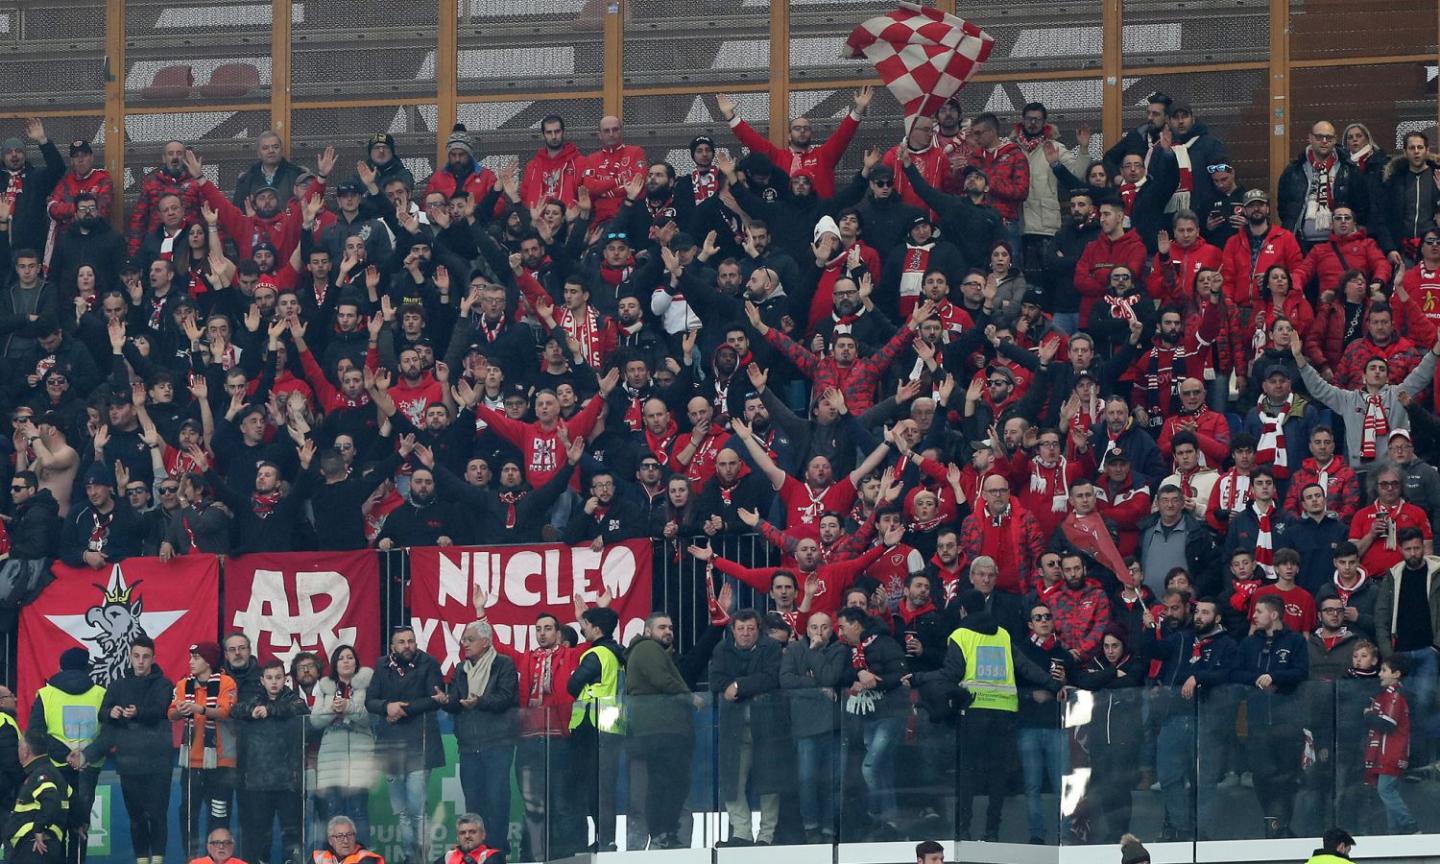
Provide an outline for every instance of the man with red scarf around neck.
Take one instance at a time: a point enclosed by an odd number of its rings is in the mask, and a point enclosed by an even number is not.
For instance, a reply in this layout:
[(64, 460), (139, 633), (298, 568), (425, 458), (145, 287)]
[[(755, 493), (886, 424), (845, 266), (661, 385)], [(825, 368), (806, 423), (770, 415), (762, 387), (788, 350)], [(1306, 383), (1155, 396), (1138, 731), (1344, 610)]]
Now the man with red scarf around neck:
[[(1167, 460), (1172, 459), (1176, 436), (1189, 433), (1198, 448), (1199, 464), (1202, 468), (1220, 466), (1228, 455), (1231, 435), (1228, 423), (1224, 415), (1209, 408), (1205, 401), (1205, 384), (1197, 374), (1179, 381), (1177, 388), (1179, 399), (1178, 410), (1165, 418), (1158, 442), (1162, 457)], [(1169, 316), (1162, 313), (1162, 330)]]
[(905, 580), (903, 595), (890, 621), (891, 634), (901, 645), (907, 657), (909, 670), (913, 673), (937, 670), (943, 664), (946, 642), (951, 629), (932, 599), (932, 578), (924, 571), (909, 573)]
[(811, 298), (804, 332), (815, 333), (827, 317), (835, 318), (835, 324), (850, 324), (854, 321), (842, 320), (856, 314), (853, 310), (836, 318), (834, 294), (838, 283), (844, 278), (858, 286), (864, 275), (876, 276), (884, 273), (880, 253), (861, 239), (861, 217), (859, 211), (852, 207), (842, 211), (838, 218), (822, 216), (813, 230), (814, 242), (811, 247), (814, 258), (814, 268), (820, 272)]
[(293, 528), (299, 520), (297, 513), (319, 481), (318, 475), (309, 469), (317, 448), (311, 439), (298, 449), (300, 470), (297, 480), (287, 492), (283, 489), (280, 468), (273, 463), (263, 462), (256, 467), (252, 492), (247, 495), (228, 483), (215, 472), (200, 449), (194, 446), (187, 452), (216, 493), (217, 499), (231, 509), (234, 515), (236, 541), (231, 552), (291, 552)]
[[(892, 432), (886, 431), (884, 440), (853, 471), (838, 481), (833, 480), (833, 468), (828, 457), (816, 455), (807, 463), (804, 482), (799, 481), (777, 466), (750, 427), (738, 418), (731, 418), (731, 431), (742, 441), (754, 465), (770, 482), (772, 488), (785, 506), (787, 529), (799, 536), (818, 537), (818, 521), (824, 512), (844, 512), (854, 503), (858, 482), (882, 465), (892, 449)], [(845, 405), (835, 391), (831, 390), (824, 395), (832, 404)]]
[(798, 169), (811, 169), (816, 195), (821, 198), (829, 198), (835, 195), (835, 169), (854, 136), (873, 96), (872, 88), (868, 85), (855, 92), (853, 99), (854, 106), (845, 116), (830, 139), (822, 144), (813, 144), (813, 129), (810, 120), (802, 116), (790, 120), (788, 145), (782, 148), (775, 145), (766, 137), (757, 132), (737, 115), (735, 101), (723, 94), (717, 94), (716, 101), (722, 118), (727, 121), (742, 145), (754, 152), (762, 154), (784, 172), (793, 176)]
[(964, 519), (961, 531), (961, 546), (967, 562), (984, 555), (996, 561), (998, 569), (997, 589), (1013, 594), (1023, 594), (1029, 589), (1034, 563), (1045, 549), (1045, 538), (1034, 515), (1012, 500), (1009, 481), (996, 474), (985, 478), (982, 485), (983, 506)]
[(1361, 633), (1363, 637), (1374, 641), (1376, 627), (1374, 613), (1376, 600), (1380, 590), (1378, 582), (1370, 577), (1361, 565), (1359, 551), (1352, 542), (1345, 541), (1336, 545), (1332, 558), (1334, 569), (1332, 579), (1319, 586), (1315, 593), (1317, 604), (1322, 607), (1327, 599), (1338, 598), (1344, 606), (1339, 622)]
[[(882, 542), (853, 559), (822, 565), (819, 556), (818, 545), (812, 541), (804, 541), (796, 548), (796, 562), (797, 578), (807, 581), (812, 574), (818, 579), (819, 584), (811, 599), (810, 613), (823, 612), (832, 615), (839, 609), (845, 591), (865, 569), (881, 557), (889, 547), (899, 544), (903, 536), (903, 527), (896, 525), (882, 538)], [(692, 546), (686, 548), (691, 556), (703, 562), (712, 562), (715, 569), (721, 573), (734, 578), (762, 592), (769, 592), (774, 574), (789, 569), (778, 567), (749, 568), (715, 555), (713, 548)]]
[(1141, 238), (1132, 230), (1128, 230), (1125, 225), (1126, 212), (1123, 204), (1115, 200), (1104, 200), (1098, 205), (1101, 234), (1086, 246), (1074, 271), (1073, 286), (1081, 296), (1079, 314), (1082, 328), (1088, 325), (1094, 305), (1105, 295), (1110, 284), (1111, 270), (1123, 266), (1131, 274), (1142, 273), (1147, 252)]
[(562, 331), (568, 342), (573, 341), (587, 364), (598, 373), (604, 366), (618, 344), (618, 329), (613, 319), (600, 313), (590, 302), (590, 292), (577, 276), (568, 277), (562, 290), (564, 305), (558, 310), (546, 299), (540, 299), (537, 311), (545, 332)]
[(857, 531), (848, 534), (844, 532), (842, 518), (839, 513), (828, 511), (820, 516), (818, 538), (813, 538), (791, 531), (780, 529), (760, 517), (758, 511), (740, 508), (737, 512), (741, 521), (759, 533), (772, 545), (782, 551), (781, 566), (794, 567), (797, 563), (797, 550), (802, 544), (817, 543), (820, 563), (827, 564), (848, 560), (869, 548), (874, 537), (877, 512), (873, 510)]
[(1433, 554), (1433, 534), (1429, 519), (1424, 510), (1402, 498), (1403, 477), (1398, 470), (1387, 465), (1373, 471), (1376, 498), (1373, 503), (1359, 510), (1351, 521), (1349, 538), (1356, 546), (1361, 556), (1361, 564), (1366, 572), (1382, 576), (1403, 559), (1398, 538), (1402, 529), (1414, 527), (1420, 530), (1423, 536), (1426, 556)]
[[(1090, 473), (1081, 462), (1068, 460), (1063, 453), (1061, 432), (1052, 428), (1043, 428), (1035, 438), (1034, 456), (1024, 462), (1023, 487), (1018, 502), (1035, 517), (1043, 537), (1050, 537), (1066, 517), (1068, 506), (1068, 491), (1073, 484)], [(1015, 455), (1024, 454), (1023, 449)]]
[(713, 406), (704, 396), (693, 396), (687, 406), (687, 414), (692, 430), (676, 437), (672, 445), (673, 469), (683, 469), (697, 490), (701, 490), (714, 474), (716, 458), (728, 438), (723, 427), (714, 422)]
[(1174, 485), (1180, 488), (1186, 509), (1199, 520), (1204, 520), (1213, 488), (1219, 477), (1218, 470), (1202, 464), (1202, 455), (1196, 434), (1183, 430), (1175, 436), (1172, 443), (1174, 472), (1161, 481), (1160, 486)]
[(1225, 531), (1230, 516), (1246, 507), (1250, 500), (1250, 476), (1256, 465), (1256, 450), (1257, 442), (1254, 436), (1241, 432), (1232, 439), (1231, 450), (1232, 467), (1220, 473), (1212, 489), (1205, 520), (1212, 529), (1218, 532)]
[(679, 434), (678, 426), (665, 402), (656, 396), (644, 401), (642, 434), (646, 451), (664, 466), (673, 470), (673, 453)]
[(944, 527), (937, 532), (935, 552), (927, 562), (927, 571), (932, 577), (932, 592), (938, 592), (942, 605), (947, 606), (963, 591), (971, 587), (963, 572), (963, 563), (961, 559), (958, 533), (954, 528)]

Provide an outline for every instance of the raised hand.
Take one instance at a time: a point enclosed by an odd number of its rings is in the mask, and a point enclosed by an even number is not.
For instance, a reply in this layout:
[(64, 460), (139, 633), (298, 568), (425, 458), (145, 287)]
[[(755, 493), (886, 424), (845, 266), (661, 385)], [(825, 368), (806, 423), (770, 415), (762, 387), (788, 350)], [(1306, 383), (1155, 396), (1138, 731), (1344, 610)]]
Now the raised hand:
[(702, 547), (691, 545), (687, 547), (687, 552), (697, 560), (709, 562), (714, 556), (713, 549), (706, 547)]
[(758, 366), (758, 364), (752, 362), (746, 365), (746, 371), (752, 386), (757, 393), (763, 392), (768, 380), (768, 371)]
[(327, 145), (317, 159), (317, 174), (323, 180), (328, 178), (335, 168), (338, 161), (338, 153), (336, 149), (333, 145)]
[(736, 104), (730, 97), (724, 94), (717, 94), (715, 98), (721, 117), (727, 121), (731, 120), (735, 116), (736, 110)]
[(855, 110), (857, 114), (864, 114), (868, 109), (874, 96), (874, 92), (872, 86), (867, 84), (855, 92), (853, 99)]

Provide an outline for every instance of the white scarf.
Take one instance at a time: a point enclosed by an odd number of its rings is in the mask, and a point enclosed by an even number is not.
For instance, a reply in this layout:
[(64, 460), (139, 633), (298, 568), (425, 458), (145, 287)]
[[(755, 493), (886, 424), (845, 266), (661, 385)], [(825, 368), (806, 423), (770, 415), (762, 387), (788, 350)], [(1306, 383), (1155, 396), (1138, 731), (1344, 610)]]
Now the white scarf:
[(1192, 164), (1188, 149), (1198, 140), (1199, 135), (1182, 144), (1178, 143), (1172, 144), (1171, 151), (1176, 160), (1180, 181), (1165, 208), (1164, 213), (1172, 213), (1189, 208), (1194, 181)]
[(483, 694), (488, 684), (497, 650), (493, 646), (478, 659), (465, 661), (464, 666), (469, 697), (478, 698)]

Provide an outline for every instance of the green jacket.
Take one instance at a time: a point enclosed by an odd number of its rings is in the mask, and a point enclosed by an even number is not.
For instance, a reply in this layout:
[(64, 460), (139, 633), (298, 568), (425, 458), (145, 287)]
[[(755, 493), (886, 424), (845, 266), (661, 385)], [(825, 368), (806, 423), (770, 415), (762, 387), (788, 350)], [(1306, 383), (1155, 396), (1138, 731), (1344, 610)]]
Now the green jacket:
[(636, 638), (627, 649), (625, 661), (625, 698), (630, 734), (637, 736), (660, 734), (691, 734), (693, 709), (692, 694), (670, 652), (653, 639), (642, 636)]

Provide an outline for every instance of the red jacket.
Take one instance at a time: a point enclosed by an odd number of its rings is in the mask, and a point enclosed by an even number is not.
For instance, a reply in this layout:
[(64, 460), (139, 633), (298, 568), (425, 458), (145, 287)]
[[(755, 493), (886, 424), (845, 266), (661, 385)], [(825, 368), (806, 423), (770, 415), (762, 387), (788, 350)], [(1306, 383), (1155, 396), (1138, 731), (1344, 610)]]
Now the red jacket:
[(1226, 297), (1237, 306), (1247, 307), (1261, 295), (1260, 286), (1267, 269), (1278, 264), (1291, 273), (1301, 264), (1303, 259), (1298, 242), (1290, 231), (1273, 225), (1263, 239), (1264, 244), (1257, 259), (1251, 255), (1250, 233), (1248, 229), (1239, 231), (1228, 240), (1223, 250), (1221, 269)]
[[(839, 609), (844, 592), (866, 568), (879, 559), (886, 549), (883, 545), (877, 545), (851, 559), (819, 565), (815, 571), (820, 583), (819, 591), (813, 598), (811, 612), (825, 612), (833, 616)], [(795, 574), (803, 585), (809, 574), (779, 567), (748, 568), (716, 555), (712, 560), (715, 571), (731, 576), (762, 593), (769, 593), (771, 581), (775, 573), (784, 570)]]
[[(935, 189), (941, 189), (950, 171), (949, 159), (940, 146), (933, 144), (920, 153), (910, 152), (911, 163), (915, 166), (923, 178)], [(898, 150), (903, 144), (892, 147), (885, 154), (881, 162), (894, 170), (896, 191), (901, 195), (903, 202), (927, 213), (932, 220), (938, 217), (919, 196), (908, 179), (899, 161)]]
[[(292, 199), (286, 207), (270, 217), (249, 215), (236, 206), (212, 183), (205, 182), (200, 185), (202, 198), (217, 212), (220, 228), (235, 244), (241, 259), (251, 259), (254, 247), (260, 241), (267, 241), (276, 248), (276, 271), (284, 269), (293, 251), (299, 244), (303, 216), (298, 201)], [(308, 192), (308, 196), (325, 195), (325, 183), (316, 177)]]
[(540, 147), (526, 166), (520, 188), (521, 203), (527, 208), (532, 208), (546, 200), (556, 199), (568, 206), (576, 202), (584, 157), (573, 143), (568, 142), (553, 157), (545, 147)]
[(1363, 270), (1369, 282), (1389, 283), (1392, 270), (1391, 265), (1373, 238), (1368, 237), (1363, 228), (1357, 228), (1353, 233), (1342, 238), (1332, 233), (1329, 242), (1316, 244), (1297, 268), (1292, 271), (1293, 290), (1300, 291), (1314, 279), (1320, 292), (1329, 290), (1342, 291), (1340, 279), (1348, 269)]
[(1117, 525), (1117, 547), (1122, 555), (1134, 555), (1139, 546), (1139, 522), (1151, 513), (1151, 496), (1147, 487), (1134, 488), (1133, 478), (1128, 478), (1118, 486), (1113, 486), (1107, 478), (1101, 477), (1096, 486), (1097, 509), (1103, 517)]
[(1005, 221), (1020, 220), (1022, 208), (1030, 192), (1030, 167), (1027, 155), (1016, 143), (1006, 139), (994, 151), (976, 150), (970, 154), (969, 164), (984, 170), (989, 180), (989, 194), (988, 201), (1000, 214)]
[(1430, 270), (1422, 263), (1406, 271), (1403, 280), (1403, 286), (1407, 295), (1417, 308), (1432, 324), (1440, 325), (1440, 270)]
[(1123, 264), (1138, 279), (1143, 269), (1146, 258), (1146, 250), (1142, 241), (1134, 230), (1127, 230), (1116, 240), (1112, 240), (1103, 233), (1086, 246), (1074, 270), (1073, 285), (1081, 297), (1079, 313), (1082, 329), (1088, 324), (1091, 309), (1095, 302), (1107, 292), (1110, 270)]
[[(478, 202), (492, 190), (496, 181), (496, 175), (489, 169), (477, 163), (462, 183), (464, 190), (469, 193), (473, 201)], [(448, 166), (433, 173), (428, 180), (421, 198), (433, 192), (441, 192), (446, 196), (447, 200), (457, 192), (456, 176)], [(502, 200), (497, 202), (497, 210), (503, 207), (510, 200), (502, 196)]]
[(108, 220), (114, 203), (114, 188), (112, 178), (105, 169), (95, 168), (85, 177), (80, 179), (73, 171), (66, 172), (51, 194), (48, 205), (48, 214), (53, 222), (56, 236), (61, 236), (73, 221), (75, 213), (75, 197), (82, 193), (95, 195), (101, 219)]
[(160, 225), (159, 200), (167, 194), (176, 194), (180, 196), (184, 209), (184, 217), (187, 224), (200, 219), (200, 208), (202, 200), (201, 183), (186, 172), (177, 178), (160, 169), (155, 169), (142, 181), (139, 195), (131, 211), (128, 229), (128, 254), (134, 256), (139, 250), (146, 235)]
[(871, 355), (858, 359), (848, 367), (840, 367), (832, 355), (817, 356), (793, 341), (775, 328), (771, 328), (765, 333), (767, 341), (804, 375), (811, 379), (813, 392), (821, 393), (830, 388), (838, 389), (844, 395), (848, 411), (862, 412), (873, 406), (877, 380), (894, 360), (910, 343), (916, 331), (908, 326), (902, 326), (884, 347)]
[[(1329, 509), (1343, 522), (1348, 524), (1359, 508), (1360, 501), (1358, 476), (1343, 456), (1335, 455), (1327, 467), (1325, 487)], [(1319, 467), (1314, 457), (1307, 457), (1299, 468), (1293, 471), (1282, 509), (1290, 513), (1303, 513), (1299, 494), (1306, 486), (1319, 483)]]
[[(1195, 417), (1184, 417), (1178, 414), (1166, 418), (1157, 443), (1163, 456), (1168, 462), (1172, 457), (1174, 435), (1181, 431), (1193, 431), (1198, 441), (1200, 450), (1204, 457), (1201, 464), (1214, 468), (1222, 465), (1229, 455), (1231, 433), (1225, 415), (1203, 406)], [(1194, 422), (1195, 430), (1181, 430), (1181, 424), (1185, 422)]]
[[(636, 175), (644, 176), (648, 169), (648, 162), (643, 149), (636, 145), (621, 144), (610, 148), (602, 148), (587, 156), (580, 159), (582, 170), (581, 179), (592, 199), (593, 217), (592, 224), (599, 224), (612, 218), (617, 214), (626, 197), (624, 186)], [(637, 243), (637, 239), (631, 238), (632, 246)]]
[(1197, 238), (1196, 244), (1188, 248), (1183, 247), (1177, 242), (1171, 242), (1169, 253), (1163, 257), (1157, 253), (1153, 259), (1150, 273), (1146, 281), (1146, 287), (1150, 295), (1163, 306), (1172, 303), (1184, 306), (1193, 293), (1196, 274), (1201, 268), (1220, 270), (1222, 255), (1220, 248), (1210, 244), (1202, 238)]
[(1367, 738), (1365, 750), (1365, 782), (1374, 786), (1381, 775), (1402, 776), (1409, 764), (1411, 725), (1408, 703), (1399, 686), (1392, 684), (1371, 699), (1364, 712), (1367, 728)]
[[(1305, 341), (1305, 355), (1319, 369), (1337, 369), (1346, 349), (1344, 338), (1345, 318), (1343, 300), (1337, 300), (1320, 305)], [(1403, 301), (1396, 295), (1391, 295), (1390, 304), (1397, 332), (1408, 338), (1419, 347), (1433, 345), (1436, 337), (1435, 323), (1422, 312), (1416, 301), (1418, 285), (1416, 290), (1407, 290), (1409, 300)], [(1405, 280), (1408, 289), (1412, 275), (1419, 272), (1419, 267), (1406, 272)], [(1367, 298), (1360, 327), (1370, 304)]]
[(568, 420), (558, 419), (554, 428), (547, 430), (538, 422), (517, 421), (480, 403), (475, 406), (475, 414), (500, 436), (523, 454), (525, 478), (532, 488), (538, 489), (558, 473), (566, 459), (565, 452), (558, 439), (559, 428), (563, 425), (571, 440), (587, 436), (595, 425), (605, 401), (601, 396), (595, 396), (590, 398), (582, 409)]
[(1282, 315), (1290, 321), (1302, 340), (1308, 335), (1313, 325), (1314, 314), (1308, 302), (1300, 292), (1292, 287), (1284, 299), (1282, 308), (1277, 311), (1268, 292), (1262, 297), (1253, 298), (1251, 302), (1252, 312), (1248, 327), (1242, 336), (1246, 367), (1260, 350), (1271, 345), (1268, 328), (1278, 316)]
[(580, 659), (589, 646), (584, 643), (574, 647), (563, 644), (557, 646), (550, 664), (550, 689), (548, 693), (541, 692), (543, 666), (537, 648), (522, 654), (501, 640), (495, 640), (494, 648), (515, 662), (519, 680), (518, 701), (520, 708), (520, 731), (523, 738), (568, 736), (569, 720), (573, 700), (568, 691), (568, 680), (579, 664)]
[(1336, 386), (1349, 390), (1359, 390), (1363, 385), (1364, 369), (1370, 360), (1378, 358), (1386, 361), (1388, 365), (1389, 384), (1399, 385), (1423, 358), (1424, 350), (1406, 337), (1395, 334), (1390, 343), (1384, 346), (1378, 345), (1368, 338), (1362, 338), (1351, 343), (1346, 347), (1339, 363), (1335, 368)]
[(762, 154), (783, 171), (792, 176), (801, 168), (812, 171), (816, 197), (824, 199), (835, 195), (835, 168), (859, 128), (860, 118), (852, 110), (842, 120), (832, 136), (822, 144), (809, 146), (802, 152), (797, 152), (789, 147), (778, 147), (756, 131), (737, 116), (730, 121), (730, 125), (740, 143), (753, 152)]
[[(821, 272), (812, 298), (805, 332), (812, 335), (819, 323), (833, 312), (833, 285), (845, 271), (846, 262), (848, 261), (848, 248), (840, 254)], [(882, 272), (881, 255), (872, 247), (857, 239), (860, 250), (860, 258), (867, 272), (877, 279)]]

